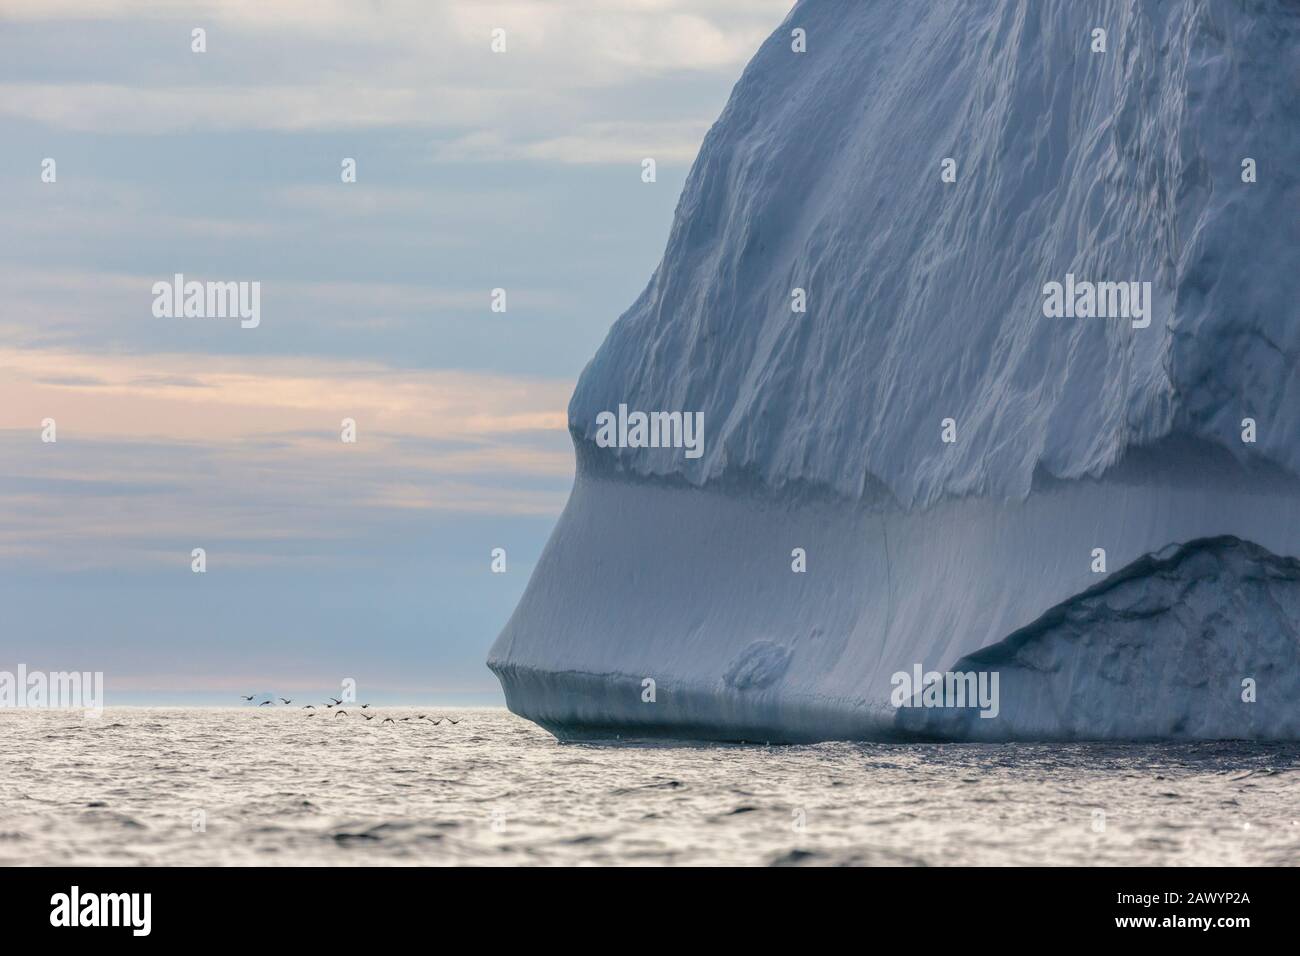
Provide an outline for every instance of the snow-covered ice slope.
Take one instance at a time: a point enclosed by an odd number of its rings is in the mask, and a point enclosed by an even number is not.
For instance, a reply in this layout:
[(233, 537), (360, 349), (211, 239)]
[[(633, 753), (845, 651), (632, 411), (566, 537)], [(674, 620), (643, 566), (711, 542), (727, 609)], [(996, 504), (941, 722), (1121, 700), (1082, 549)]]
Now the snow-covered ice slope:
[[(887, 737), (907, 731), (890, 701), (891, 675), (918, 665), (937, 671), (1002, 640), (1100, 581), (1093, 550), (1103, 548), (1112, 572), (1172, 544), (1230, 535), (1284, 557), (1300, 552), (1300, 227), (1300, 119), (1300, 4), (1287, 0), (892, 2), (800, 2), (750, 63), (704, 144), (683, 192), (661, 266), (586, 369), (569, 407), (579, 469), (571, 499), (517, 609), (490, 654), (511, 708), (562, 735), (643, 734), (774, 740)], [(1294, 688), (1300, 664), (1295, 630), (1277, 642), (1243, 640), (1264, 617), (1215, 614), (1213, 647), (1240, 646), (1237, 656), (1206, 653), (1210, 684), (1158, 683), (1170, 696), (1145, 702), (1142, 721), (1106, 704), (1113, 680), (1051, 684), (1091, 698), (1066, 725), (1007, 700), (982, 736), (1150, 736), (1154, 727), (1194, 736), (1295, 734), (1295, 720), (1226, 720), (1218, 703), (1187, 696), (1262, 673)], [(602, 447), (600, 414), (623, 406), (640, 411), (703, 411), (704, 441), (698, 458), (679, 448)], [(1045, 317), (1044, 284), (1075, 281), (1152, 283), (1148, 319)], [(1160, 627), (1193, 626), (1197, 608), (1238, 607), (1228, 595), (1164, 619)], [(792, 571), (794, 548), (807, 551), (807, 572)], [(806, 31), (807, 53), (791, 49), (795, 29)], [(1243, 418), (1254, 419), (1256, 442), (1243, 441)], [(1068, 657), (1074, 645), (1058, 635), (1052, 646)], [(1230, 574), (1203, 588), (1235, 586)], [(1258, 181), (1242, 181), (1248, 157)]]

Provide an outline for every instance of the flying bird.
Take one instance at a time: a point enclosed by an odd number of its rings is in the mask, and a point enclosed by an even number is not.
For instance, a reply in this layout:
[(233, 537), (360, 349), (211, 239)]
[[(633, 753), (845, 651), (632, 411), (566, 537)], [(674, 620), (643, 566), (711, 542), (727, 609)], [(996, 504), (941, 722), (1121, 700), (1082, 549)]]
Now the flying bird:
[(455, 719), (448, 716), (439, 718), (441, 720), (446, 720), (454, 725), (459, 723), (460, 721), (459, 719)]
[(368, 721), (372, 720), (374, 719), (374, 715), (362, 714), (361, 716)]
[(382, 723), (391, 723), (395, 722), (393, 718), (389, 717), (383, 720)]
[(369, 705), (367, 704), (362, 704), (360, 708), (365, 709), (369, 707)]
[(250, 695), (246, 696), (240, 695), (242, 699), (248, 701), (252, 701), (256, 695)]
[(265, 706), (269, 705), (273, 702), (269, 700), (268, 701), (264, 701), (259, 704), (258, 706)]
[(341, 716), (346, 716), (348, 712), (345, 710), (339, 710), (335, 713), (334, 717)]
[(315, 709), (314, 705), (304, 705), (302, 709)]
[(278, 698), (282, 701), (283, 704), (288, 705), (292, 703), (293, 701), (289, 699), (287, 699), (280, 697), (282, 698)]
[(335, 698), (331, 697), (329, 698), (333, 703), (335, 705), (340, 705), (344, 702), (342, 700)]

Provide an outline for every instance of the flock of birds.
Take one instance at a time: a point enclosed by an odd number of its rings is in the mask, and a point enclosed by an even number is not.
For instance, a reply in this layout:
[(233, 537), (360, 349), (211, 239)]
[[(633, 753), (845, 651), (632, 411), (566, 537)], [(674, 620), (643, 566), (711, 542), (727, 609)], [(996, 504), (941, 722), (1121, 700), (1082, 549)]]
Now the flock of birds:
[[(424, 720), (436, 726), (445, 721), (453, 725), (458, 724), (463, 718), (458, 719), (448, 716), (431, 717), (425, 714), (403, 716), (399, 718), (385, 717), (381, 720), (381, 725), (403, 722)], [(342, 708), (343, 700), (331, 697), (328, 702), (322, 703), (321, 707), (333, 711), (333, 717), (349, 716), (349, 712)], [(359, 716), (369, 721), (379, 718), (377, 714), (366, 713), (370, 705), (361, 703)], [(285, 706), (293, 705), (294, 700), (280, 697), (277, 699)], [(259, 695), (240, 695), (241, 699), (250, 703)], [(274, 706), (274, 700), (270, 699), (259, 702), (258, 706)], [(313, 704), (301, 705), (303, 710), (316, 711), (317, 707)], [(314, 717), (317, 713), (308, 713), (306, 717)]]

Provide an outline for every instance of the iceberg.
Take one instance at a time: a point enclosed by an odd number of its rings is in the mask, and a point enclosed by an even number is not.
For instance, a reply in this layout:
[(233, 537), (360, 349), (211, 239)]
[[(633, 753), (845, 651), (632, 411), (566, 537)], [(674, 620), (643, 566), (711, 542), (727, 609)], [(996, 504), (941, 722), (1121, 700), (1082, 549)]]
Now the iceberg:
[[(570, 498), (519, 603), (488, 656), (511, 709), (565, 739), (639, 736), (783, 742), (913, 739), (1300, 739), (1300, 601), (1294, 557), (1300, 549), (1300, 232), (1299, 7), (1283, 0), (929, 3), (799, 2), (746, 68), (688, 175), (660, 266), (582, 373), (568, 410), (578, 469)], [(890, 699), (894, 674), (996, 669), (1001, 700), (992, 720), (969, 708), (902, 708)], [(674, 442), (608, 440), (610, 416), (626, 408), (699, 418), (696, 455)]]

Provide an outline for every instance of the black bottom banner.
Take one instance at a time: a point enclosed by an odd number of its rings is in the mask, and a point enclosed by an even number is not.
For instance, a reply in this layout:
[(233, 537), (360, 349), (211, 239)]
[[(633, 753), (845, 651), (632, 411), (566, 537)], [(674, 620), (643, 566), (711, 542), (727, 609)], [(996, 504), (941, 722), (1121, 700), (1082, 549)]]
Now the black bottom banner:
[(851, 906), (852, 934), (916, 937), (951, 926), (1020, 933), (1028, 931), (1068, 939), (1206, 939), (1230, 946), (1258, 931), (1277, 933), (1295, 929), (1295, 870), (1120, 869), (905, 869), (790, 871), (649, 870), (425, 869), (312, 868), (200, 869), (57, 868), (0, 870), (0, 904), (9, 938), (69, 936), (177, 942), (339, 945), (349, 940), (373, 944), (398, 930), (438, 943), (438, 930), (455, 931), (462, 946), (465, 932), (481, 928), (495, 944), (504, 933), (552, 934), (563, 919), (567, 932), (655, 934), (657, 926), (679, 937), (685, 924), (701, 927), (699, 943), (733, 947), (738, 939), (768, 940), (773, 921), (790, 926), (812, 918), (835, 919), (846, 904)]

